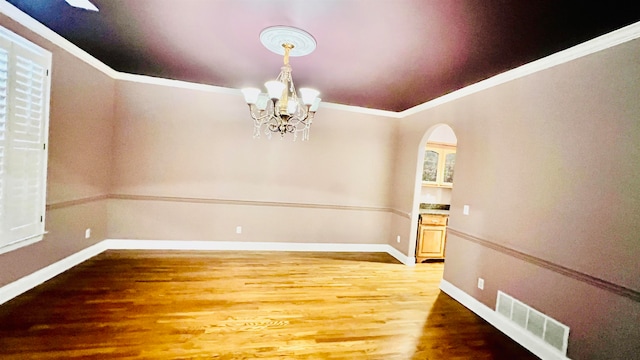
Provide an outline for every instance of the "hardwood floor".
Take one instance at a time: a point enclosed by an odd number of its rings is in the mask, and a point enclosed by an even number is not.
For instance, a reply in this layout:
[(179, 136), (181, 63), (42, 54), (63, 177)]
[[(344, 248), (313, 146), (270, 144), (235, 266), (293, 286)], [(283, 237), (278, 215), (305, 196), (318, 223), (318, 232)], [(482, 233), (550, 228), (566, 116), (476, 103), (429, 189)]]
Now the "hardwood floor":
[(444, 264), (440, 263), (419, 264), (415, 267), (404, 266), (386, 254), (271, 252), (215, 252), (107, 251), (0, 306), (0, 359), (352, 359), (538, 359), (438, 289)]

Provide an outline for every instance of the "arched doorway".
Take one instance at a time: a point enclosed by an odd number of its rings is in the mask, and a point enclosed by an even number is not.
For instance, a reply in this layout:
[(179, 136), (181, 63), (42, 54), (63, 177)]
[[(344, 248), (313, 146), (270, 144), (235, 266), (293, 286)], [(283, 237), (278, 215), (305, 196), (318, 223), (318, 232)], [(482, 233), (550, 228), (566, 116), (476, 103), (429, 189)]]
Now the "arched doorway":
[(428, 129), (420, 143), (419, 148), (417, 171), (415, 182), (414, 199), (412, 215), (412, 231), (415, 236), (410, 248), (411, 253), (415, 254), (417, 263), (425, 261), (444, 261), (445, 257), (446, 235), (446, 229), (452, 196), (455, 160), (457, 149), (457, 138), (452, 128), (445, 124), (439, 124)]

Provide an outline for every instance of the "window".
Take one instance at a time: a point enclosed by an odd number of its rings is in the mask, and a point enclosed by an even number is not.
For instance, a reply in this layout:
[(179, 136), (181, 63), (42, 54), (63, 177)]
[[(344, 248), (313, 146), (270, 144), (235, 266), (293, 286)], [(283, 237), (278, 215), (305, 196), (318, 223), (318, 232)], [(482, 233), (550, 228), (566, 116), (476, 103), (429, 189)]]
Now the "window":
[(50, 82), (49, 71), (51, 63), (51, 54), (0, 26), (0, 254), (42, 240), (44, 233), (48, 122)]

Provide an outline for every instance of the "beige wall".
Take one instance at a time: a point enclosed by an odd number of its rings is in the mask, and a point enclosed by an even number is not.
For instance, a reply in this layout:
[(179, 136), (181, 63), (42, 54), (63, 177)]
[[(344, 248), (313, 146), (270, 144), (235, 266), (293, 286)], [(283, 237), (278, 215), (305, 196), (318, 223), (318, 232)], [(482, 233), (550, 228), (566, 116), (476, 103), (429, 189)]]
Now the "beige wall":
[[(399, 134), (398, 173), (415, 173), (414, 166), (425, 132), (438, 122), (451, 124), (458, 139), (455, 185), (453, 189), (445, 279), (490, 307), (495, 307), (496, 290), (501, 290), (571, 326), (569, 357), (579, 359), (630, 359), (640, 353), (640, 275), (639, 271), (640, 195), (640, 103), (637, 98), (640, 91), (640, 40), (636, 40), (463, 98), (403, 119)], [(412, 178), (407, 176), (399, 179), (392, 203), (404, 211), (411, 211)], [(476, 289), (477, 277), (485, 278), (485, 291)], [(470, 216), (461, 215), (464, 204), (470, 205)]]
[[(292, 142), (290, 136), (284, 139), (252, 139), (252, 121), (240, 93), (225, 94), (209, 91), (121, 81), (116, 85), (115, 148), (112, 194), (121, 197), (110, 200), (109, 233), (111, 237), (153, 239), (273, 241), (361, 243), (388, 243), (389, 216), (388, 209), (392, 174), (388, 171), (394, 156), (393, 134), (397, 120), (378, 116), (357, 114), (326, 107), (320, 109), (312, 127), (310, 142)], [(243, 226), (243, 234), (239, 238), (235, 233), (236, 226)]]
[[(46, 49), (52, 52), (51, 88), (47, 198), (46, 228), (47, 234), (42, 242), (0, 255), (0, 287), (77, 252), (88, 246), (106, 238), (106, 198), (109, 186), (113, 129), (112, 124), (114, 104), (114, 80), (65, 51), (29, 31), (0, 14), (0, 24)], [(90, 239), (84, 239), (85, 229), (91, 227), (92, 235)]]

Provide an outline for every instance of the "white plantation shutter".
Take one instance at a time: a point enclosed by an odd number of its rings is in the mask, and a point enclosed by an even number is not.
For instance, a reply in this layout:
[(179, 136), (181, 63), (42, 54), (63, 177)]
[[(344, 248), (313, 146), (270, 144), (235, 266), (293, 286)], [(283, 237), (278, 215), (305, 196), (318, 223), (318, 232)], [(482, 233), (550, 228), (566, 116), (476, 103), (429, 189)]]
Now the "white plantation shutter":
[(48, 132), (49, 71), (51, 60), (50, 53), (38, 48), (22, 39), (16, 42), (17, 35), (6, 36), (7, 29), (0, 29), (0, 46), (0, 253), (20, 247), (42, 239), (44, 232), (44, 224), (47, 156), (46, 144)]
[(4, 206), (5, 194), (5, 172), (7, 137), (7, 120), (8, 106), (7, 102), (8, 82), (8, 60), (9, 62), (8, 51), (4, 47), (5, 43), (0, 43), (1, 48), (0, 49), (0, 246), (4, 245), (4, 223), (5, 211)]

